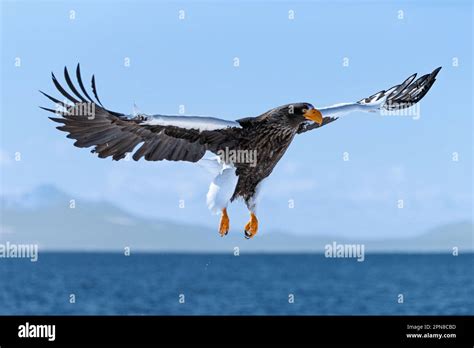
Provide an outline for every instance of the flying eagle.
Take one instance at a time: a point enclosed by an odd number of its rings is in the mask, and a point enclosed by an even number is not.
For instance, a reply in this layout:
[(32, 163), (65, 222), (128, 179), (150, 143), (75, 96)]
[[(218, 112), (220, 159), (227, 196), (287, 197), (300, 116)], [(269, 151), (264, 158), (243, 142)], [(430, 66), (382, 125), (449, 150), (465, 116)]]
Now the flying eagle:
[[(106, 109), (102, 104), (97, 94), (94, 75), (91, 81), (92, 93), (95, 100), (86, 92), (81, 76), (79, 64), (76, 69), (77, 87), (72, 81), (67, 69), (64, 67), (64, 77), (70, 92), (63, 88), (52, 73), (52, 79), (56, 88), (67, 100), (62, 101), (39, 91), (56, 104), (56, 109), (42, 108), (58, 115), (49, 119), (62, 124), (56, 128), (68, 133), (67, 137), (76, 140), (73, 145), (84, 148), (93, 147), (91, 153), (97, 153), (100, 158), (112, 157), (113, 160), (120, 160), (133, 153), (132, 157), (136, 162), (143, 157), (149, 161), (159, 161), (163, 160), (197, 162), (203, 164), (215, 174), (207, 195), (207, 202), (210, 209), (221, 214), (219, 232), (222, 237), (227, 234), (230, 226), (227, 211), (228, 203), (240, 197), (244, 200), (250, 213), (250, 219), (244, 229), (246, 238), (252, 238), (258, 232), (258, 221), (256, 215), (257, 200), (263, 179), (268, 177), (296, 135), (324, 126), (351, 112), (363, 112), (392, 111), (408, 108), (422, 99), (432, 86), (441, 67), (415, 80), (416, 74), (412, 75), (400, 84), (353, 103), (343, 103), (327, 107), (315, 108), (312, 104), (304, 102), (293, 103), (274, 108), (256, 117), (249, 117), (230, 121), (212, 117), (154, 115), (141, 114), (127, 115)], [(213, 159), (202, 159), (207, 151), (217, 154)]]

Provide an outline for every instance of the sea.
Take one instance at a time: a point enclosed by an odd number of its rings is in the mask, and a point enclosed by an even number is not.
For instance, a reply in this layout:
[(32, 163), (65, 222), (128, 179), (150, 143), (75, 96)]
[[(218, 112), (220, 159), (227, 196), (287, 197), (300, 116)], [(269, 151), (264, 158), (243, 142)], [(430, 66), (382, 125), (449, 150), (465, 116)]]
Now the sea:
[(366, 254), (363, 263), (351, 258), (327, 258), (320, 254), (201, 254), (133, 253), (129, 255), (109, 253), (76, 253), (42, 252), (35, 263), (27, 259), (0, 258), (0, 315), (467, 315), (474, 315), (474, 287), (473, 274), (474, 254), (454, 255), (440, 254)]

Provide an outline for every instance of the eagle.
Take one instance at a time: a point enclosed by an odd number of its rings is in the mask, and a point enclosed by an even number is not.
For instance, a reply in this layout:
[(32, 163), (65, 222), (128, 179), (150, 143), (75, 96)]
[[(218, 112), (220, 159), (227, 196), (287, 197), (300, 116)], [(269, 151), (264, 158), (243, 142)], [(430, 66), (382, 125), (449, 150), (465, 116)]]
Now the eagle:
[[(92, 98), (84, 86), (79, 63), (76, 69), (76, 84), (72, 80), (66, 66), (64, 70), (64, 79), (69, 90), (63, 87), (52, 72), (52, 80), (55, 87), (64, 98), (60, 100), (40, 91), (46, 97), (56, 104), (55, 108), (41, 108), (56, 115), (50, 120), (62, 124), (56, 128), (67, 133), (67, 138), (74, 139), (74, 146), (81, 148), (92, 148), (91, 152), (97, 154), (99, 158), (111, 158), (118, 161), (130, 155), (136, 162), (142, 158), (148, 161), (181, 161), (194, 162), (202, 165), (214, 174), (207, 196), (207, 203), (211, 211), (221, 215), (218, 231), (221, 236), (228, 235), (230, 224), (227, 209), (229, 203), (239, 198), (243, 199), (250, 213), (250, 219), (244, 228), (244, 237), (250, 239), (258, 232), (257, 205), (262, 183), (271, 173), (297, 135), (328, 125), (344, 115), (355, 112), (392, 112), (410, 107), (419, 102), (431, 88), (441, 67), (416, 79), (417, 74), (413, 74), (400, 84), (352, 103), (342, 103), (326, 107), (316, 107), (307, 102), (291, 103), (276, 107), (257, 116), (242, 118), (232, 121), (212, 117), (192, 116), (150, 115), (138, 112), (128, 114), (112, 111), (104, 107), (98, 96), (94, 74), (91, 80)], [(215, 154), (210, 158), (204, 158), (206, 153)]]

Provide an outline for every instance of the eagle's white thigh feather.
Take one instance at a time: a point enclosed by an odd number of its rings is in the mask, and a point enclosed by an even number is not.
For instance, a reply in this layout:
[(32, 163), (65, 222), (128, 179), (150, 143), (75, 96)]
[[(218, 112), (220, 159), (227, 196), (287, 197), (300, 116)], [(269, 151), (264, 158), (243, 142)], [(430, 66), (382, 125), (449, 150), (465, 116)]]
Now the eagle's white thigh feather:
[(214, 177), (220, 174), (223, 168), (219, 157), (215, 156), (214, 157), (208, 158), (204, 158), (198, 161), (197, 164), (208, 172)]
[(248, 205), (248, 209), (253, 213), (256, 214), (257, 206), (257, 205), (260, 200), (262, 187), (267, 178), (266, 178), (261, 181), (258, 184), (255, 190), (255, 194), (252, 196), (247, 205)]
[(238, 180), (238, 178), (235, 173), (235, 166), (226, 164), (220, 161), (220, 159), (214, 159), (220, 165), (220, 169), (218, 174), (211, 183), (207, 195), (207, 204), (209, 209), (215, 214), (220, 213), (222, 209), (226, 208), (235, 190)]

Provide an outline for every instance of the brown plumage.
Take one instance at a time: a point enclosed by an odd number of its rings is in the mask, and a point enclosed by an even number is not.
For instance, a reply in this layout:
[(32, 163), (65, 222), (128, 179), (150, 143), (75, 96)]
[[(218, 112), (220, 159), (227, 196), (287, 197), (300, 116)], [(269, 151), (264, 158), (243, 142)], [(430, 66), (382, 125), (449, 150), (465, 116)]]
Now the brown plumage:
[[(64, 89), (53, 74), (52, 79), (56, 88), (69, 102), (63, 102), (42, 92), (48, 98), (56, 104), (56, 109), (42, 108), (57, 115), (50, 120), (61, 124), (58, 129), (67, 133), (67, 137), (75, 140), (74, 145), (81, 148), (93, 147), (92, 152), (103, 158), (111, 157), (115, 160), (123, 159), (129, 154), (133, 154), (132, 158), (137, 161), (142, 158), (149, 161), (159, 161), (164, 160), (198, 162), (208, 151), (218, 154), (223, 151), (256, 152), (256, 161), (252, 162), (221, 160), (231, 165), (237, 178), (235, 187), (226, 199), (232, 201), (240, 197), (245, 201), (251, 213), (251, 219), (245, 229), (246, 236), (250, 238), (257, 232), (258, 224), (255, 214), (257, 189), (262, 180), (269, 176), (290, 145), (296, 135), (321, 127), (334, 121), (342, 114), (354, 111), (394, 110), (411, 106), (423, 98), (433, 84), (440, 68), (415, 80), (416, 75), (412, 75), (401, 84), (375, 94), (358, 102), (324, 108), (318, 110), (308, 103), (296, 103), (284, 105), (268, 111), (257, 117), (251, 117), (230, 121), (207, 117), (168, 116), (160, 115), (151, 116), (142, 114), (133, 117), (106, 109), (98, 98), (94, 75), (91, 82), (92, 92), (95, 100), (91, 98), (83, 84), (79, 64), (76, 70), (77, 88), (65, 67), (63, 76), (70, 91)], [(223, 235), (228, 234), (229, 222), (225, 204), (219, 207), (223, 213), (219, 232)], [(224, 175), (222, 170), (216, 178)]]

